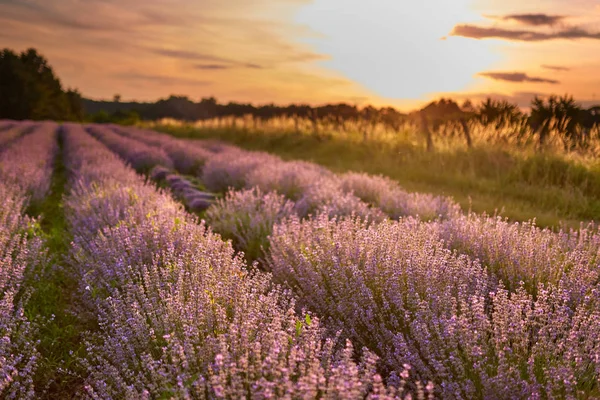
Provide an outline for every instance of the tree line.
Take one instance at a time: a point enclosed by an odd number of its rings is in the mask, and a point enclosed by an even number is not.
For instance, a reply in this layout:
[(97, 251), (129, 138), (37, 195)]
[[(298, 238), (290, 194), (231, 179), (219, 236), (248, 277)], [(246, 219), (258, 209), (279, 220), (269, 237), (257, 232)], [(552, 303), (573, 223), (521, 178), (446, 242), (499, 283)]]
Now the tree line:
[(46, 120), (79, 121), (83, 120), (84, 116), (82, 97), (78, 91), (70, 89), (64, 90), (60, 81), (55, 75), (47, 60), (34, 49), (29, 49), (19, 54), (9, 49), (2, 49), (0, 53), (0, 118), (4, 119), (25, 120)]
[(477, 105), (468, 100), (459, 105), (455, 100), (445, 98), (430, 103), (421, 109), (407, 114), (390, 107), (377, 108), (370, 105), (362, 107), (344, 103), (313, 106), (306, 104), (294, 104), (283, 106), (272, 104), (257, 106), (252, 104), (234, 102), (220, 103), (213, 97), (204, 98), (197, 103), (184, 96), (172, 96), (153, 103), (123, 102), (118, 94), (110, 101), (96, 101), (82, 98), (77, 90), (63, 90), (60, 81), (55, 75), (47, 60), (33, 48), (19, 54), (6, 48), (0, 52), (0, 118), (20, 120), (24, 119), (41, 120), (69, 120), (134, 124), (142, 120), (156, 120), (167, 118), (185, 121), (193, 121), (214, 119), (227, 120), (234, 125), (239, 118), (249, 118), (256, 127), (276, 118), (285, 118), (293, 120), (298, 130), (301, 123), (308, 122), (316, 133), (325, 126), (335, 130), (359, 129), (366, 140), (379, 125), (392, 132), (399, 132), (409, 124), (416, 126), (424, 134), (428, 149), (433, 149), (433, 136), (444, 134), (450, 125), (452, 134), (461, 133), (468, 147), (473, 145), (471, 127), (474, 121), (484, 127), (499, 130), (510, 128), (516, 129), (518, 135), (534, 135), (542, 147), (552, 132), (556, 132), (563, 142), (565, 150), (586, 146), (592, 138), (592, 131), (600, 126), (600, 105), (585, 109), (570, 96), (551, 96), (545, 99), (538, 97), (532, 100), (530, 113), (526, 114), (516, 105), (503, 100), (488, 99)]
[(517, 136), (533, 135), (542, 147), (552, 132), (556, 132), (561, 139), (566, 150), (584, 147), (592, 138), (593, 128), (600, 129), (600, 106), (584, 109), (570, 95), (558, 96), (554, 95), (547, 98), (536, 97), (532, 100), (529, 114), (524, 112), (516, 105), (504, 100), (487, 99), (476, 105), (467, 100), (460, 104), (453, 100), (444, 98), (431, 102), (419, 110), (404, 114), (391, 107), (378, 108), (371, 106), (360, 107), (344, 103), (315, 106), (304, 104), (294, 104), (283, 106), (272, 104), (257, 106), (247, 103), (219, 103), (214, 97), (204, 98), (198, 103), (182, 96), (172, 96), (154, 103), (132, 103), (84, 101), (86, 110), (101, 116), (98, 123), (108, 118), (107, 109), (117, 118), (132, 118), (131, 113), (145, 120), (156, 120), (167, 118), (183, 121), (222, 120), (222, 126), (236, 127), (236, 119), (248, 118), (255, 128), (276, 118), (285, 118), (293, 120), (297, 130), (302, 122), (308, 121), (315, 133), (324, 127), (337, 131), (359, 130), (367, 140), (378, 126), (383, 126), (386, 130), (398, 133), (409, 124), (415, 126), (424, 134), (428, 149), (433, 150), (433, 137), (450, 132), (463, 135), (466, 145), (472, 147), (471, 127), (474, 123), (491, 130), (513, 129)]

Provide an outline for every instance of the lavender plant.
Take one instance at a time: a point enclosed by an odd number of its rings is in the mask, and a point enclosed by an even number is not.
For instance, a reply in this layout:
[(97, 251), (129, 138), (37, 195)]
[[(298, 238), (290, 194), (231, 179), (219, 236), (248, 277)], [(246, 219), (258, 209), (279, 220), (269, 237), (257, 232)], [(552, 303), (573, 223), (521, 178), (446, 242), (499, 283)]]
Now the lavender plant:
[(259, 187), (262, 191), (267, 192), (276, 191), (291, 200), (296, 201), (300, 199), (310, 187), (317, 185), (322, 181), (334, 178), (334, 174), (328, 170), (315, 164), (301, 161), (295, 161), (289, 162), (277, 161), (273, 162), (261, 163), (249, 173), (246, 179), (246, 184), (248, 188)]
[(600, 247), (600, 236), (597, 231), (591, 227), (569, 232), (560, 231), (556, 233), (548, 229), (539, 229), (533, 222), (525, 223), (513, 223), (499, 217), (495, 218), (470, 214), (449, 219), (441, 224), (440, 237), (452, 248), (477, 258), (486, 264), (491, 272), (511, 290), (523, 286), (534, 295), (540, 285), (565, 286), (572, 301), (577, 302), (588, 296), (595, 290), (600, 279), (600, 270), (598, 266)]
[(362, 173), (349, 172), (340, 176), (341, 186), (345, 192), (354, 194), (364, 201), (381, 209), (394, 219), (405, 216), (419, 216), (423, 219), (449, 218), (460, 214), (460, 207), (449, 198), (420, 193), (410, 193), (401, 188), (399, 184), (386, 177), (380, 176), (373, 176)]
[(249, 260), (257, 260), (262, 258), (268, 246), (268, 237), (272, 231), (273, 226), (285, 218), (294, 214), (294, 203), (283, 196), (273, 192), (264, 194), (259, 188), (239, 191), (229, 191), (224, 198), (219, 200), (206, 211), (205, 218), (209, 226), (215, 231), (227, 239), (231, 239), (235, 248), (239, 251), (243, 251)]
[(246, 187), (247, 183), (247, 176), (253, 169), (262, 164), (277, 163), (280, 159), (267, 153), (254, 152), (256, 153), (247, 152), (237, 149), (223, 151), (210, 158), (204, 167), (202, 174), (202, 180), (208, 189), (214, 192), (225, 192), (231, 188), (240, 190)]
[(346, 193), (341, 190), (338, 183), (335, 179), (323, 179), (317, 184), (310, 186), (296, 203), (296, 211), (300, 216), (305, 218), (310, 216), (324, 213), (332, 217), (356, 215), (366, 220), (377, 222), (384, 220), (386, 216), (380, 209), (370, 206), (351, 193)]

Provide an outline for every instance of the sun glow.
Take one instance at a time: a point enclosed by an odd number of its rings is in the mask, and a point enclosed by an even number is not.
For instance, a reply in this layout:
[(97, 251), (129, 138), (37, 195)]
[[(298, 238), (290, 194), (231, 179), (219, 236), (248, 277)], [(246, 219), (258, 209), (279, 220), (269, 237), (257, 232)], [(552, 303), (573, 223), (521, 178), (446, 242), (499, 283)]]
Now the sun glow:
[(480, 15), (471, 9), (469, 0), (450, 1), (444, 0), (432, 0), (416, 2), (399, 2), (395, 0), (381, 0), (373, 2), (358, 0), (317, 0), (301, 9), (296, 18), (297, 22), (305, 24), (324, 36), (307, 40), (320, 52), (330, 55), (330, 59), (323, 61), (322, 65), (341, 72), (344, 76), (361, 84), (384, 98), (423, 98), (433, 93), (462, 91), (474, 88), (477, 82), (476, 73), (494, 66), (501, 56), (489, 42), (447, 36), (454, 26), (461, 21), (476, 21), (481, 19)]

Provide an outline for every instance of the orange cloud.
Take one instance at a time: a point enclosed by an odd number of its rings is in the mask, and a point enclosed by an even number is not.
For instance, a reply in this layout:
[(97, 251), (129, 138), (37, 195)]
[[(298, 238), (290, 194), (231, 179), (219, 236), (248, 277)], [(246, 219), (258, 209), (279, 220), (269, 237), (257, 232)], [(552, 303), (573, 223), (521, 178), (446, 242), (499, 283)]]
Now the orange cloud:
[(546, 78), (531, 76), (525, 73), (521, 72), (483, 72), (478, 75), (495, 80), (508, 82), (519, 83), (525, 82), (557, 84), (561, 82), (555, 80)]

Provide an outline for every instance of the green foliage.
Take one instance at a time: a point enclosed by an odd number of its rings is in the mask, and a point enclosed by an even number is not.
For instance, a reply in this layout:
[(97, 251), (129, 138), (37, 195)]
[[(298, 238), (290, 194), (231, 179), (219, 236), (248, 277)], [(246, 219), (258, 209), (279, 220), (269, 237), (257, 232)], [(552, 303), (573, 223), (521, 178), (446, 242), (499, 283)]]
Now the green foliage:
[(34, 120), (56, 120), (81, 121), (83, 117), (83, 108), (81, 95), (75, 90), (64, 91), (59, 80), (55, 75), (47, 60), (34, 49), (29, 49), (19, 55), (9, 49), (0, 51), (0, 97), (0, 118), (19, 120), (29, 119)]
[(98, 123), (110, 123), (131, 126), (138, 124), (141, 120), (138, 112), (134, 110), (130, 110), (126, 111), (122, 110), (118, 110), (111, 114), (103, 110), (102, 110), (94, 114), (90, 114), (85, 118), (87, 122)]

